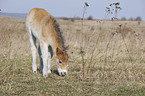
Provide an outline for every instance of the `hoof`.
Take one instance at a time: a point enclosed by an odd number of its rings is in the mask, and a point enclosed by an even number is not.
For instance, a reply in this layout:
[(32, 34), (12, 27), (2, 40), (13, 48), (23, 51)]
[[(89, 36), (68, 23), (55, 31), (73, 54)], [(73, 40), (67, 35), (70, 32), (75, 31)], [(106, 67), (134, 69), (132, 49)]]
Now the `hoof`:
[(51, 72), (51, 70), (47, 71), (48, 74), (52, 73)]
[(33, 73), (37, 73), (37, 70), (33, 70)]
[(47, 74), (43, 74), (43, 76), (45, 79), (49, 76)]

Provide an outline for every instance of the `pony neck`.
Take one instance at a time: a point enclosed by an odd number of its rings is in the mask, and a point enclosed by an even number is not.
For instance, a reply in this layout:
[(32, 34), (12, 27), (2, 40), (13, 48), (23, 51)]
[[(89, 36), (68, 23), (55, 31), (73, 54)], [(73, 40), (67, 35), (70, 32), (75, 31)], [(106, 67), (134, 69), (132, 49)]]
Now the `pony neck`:
[[(59, 34), (55, 34), (54, 38), (53, 36), (53, 40), (54, 42), (52, 44), (53, 50), (56, 57), (56, 51), (58, 47), (64, 54), (66, 53), (65, 48), (65, 47), (62, 40), (61, 39), (58, 35)], [(56, 31), (53, 33), (58, 33)]]
[(62, 31), (61, 33), (59, 25), (57, 22), (55, 18), (51, 17), (51, 20), (50, 21), (52, 26), (51, 29), (52, 31), (50, 32), (54, 32), (52, 34), (53, 42), (53, 46), (54, 48), (53, 49), (56, 54), (56, 49), (59, 48), (62, 52), (66, 53), (65, 49), (66, 50), (65, 48), (64, 39), (62, 35)]

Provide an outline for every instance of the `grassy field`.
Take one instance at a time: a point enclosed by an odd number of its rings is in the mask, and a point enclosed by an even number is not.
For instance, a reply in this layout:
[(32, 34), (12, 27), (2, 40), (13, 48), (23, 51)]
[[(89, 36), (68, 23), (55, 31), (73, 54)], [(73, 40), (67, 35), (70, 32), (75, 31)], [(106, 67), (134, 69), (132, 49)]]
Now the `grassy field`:
[[(17, 19), (8, 17), (0, 16), (0, 96), (4, 96), (5, 95), (9, 96), (14, 95), (26, 95), (53, 96), (88, 96), (94, 96), (98, 95), (105, 96), (103, 95), (120, 96), (124, 95), (127, 96), (145, 96), (145, 22), (131, 21), (90, 21), (84, 20), (84, 25), (82, 30), (82, 22), (79, 20), (72, 21), (70, 20), (58, 20), (58, 21), (63, 32), (66, 40), (66, 45), (68, 44), (70, 46), (69, 53), (70, 59), (69, 57), (68, 75), (64, 76), (65, 77), (58, 76), (56, 69), (56, 62), (52, 59), (52, 74), (49, 74), (48, 78), (44, 79), (42, 75), (38, 70), (37, 74), (32, 73), (32, 60), (29, 42), (25, 26), (25, 19)], [(39, 59), (37, 59), (37, 63), (39, 66)]]

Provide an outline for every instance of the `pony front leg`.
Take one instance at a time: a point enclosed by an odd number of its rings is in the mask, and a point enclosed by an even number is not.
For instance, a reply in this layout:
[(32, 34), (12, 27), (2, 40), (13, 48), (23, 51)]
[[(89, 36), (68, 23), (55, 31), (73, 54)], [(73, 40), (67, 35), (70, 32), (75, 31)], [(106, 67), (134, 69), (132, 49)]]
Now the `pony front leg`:
[(47, 75), (48, 71), (47, 73), (48, 69), (48, 67), (47, 63), (49, 55), (48, 52), (48, 45), (45, 43), (41, 42), (40, 44), (41, 50), (41, 56), (43, 63), (43, 71), (42, 69), (43, 73), (43, 77), (45, 78), (49, 75)]

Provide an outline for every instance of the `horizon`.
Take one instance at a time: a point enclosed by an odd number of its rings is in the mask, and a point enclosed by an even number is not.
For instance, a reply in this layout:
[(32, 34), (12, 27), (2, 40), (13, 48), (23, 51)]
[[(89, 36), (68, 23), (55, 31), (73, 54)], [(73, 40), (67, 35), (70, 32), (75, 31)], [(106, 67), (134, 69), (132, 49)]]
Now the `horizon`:
[[(12, 17), (12, 18), (26, 18), (26, 17), (28, 13), (8, 13), (8, 12), (0, 12), (0, 16), (8, 16), (8, 17)], [(54, 17), (58, 19), (70, 20), (69, 19), (76, 19), (76, 20), (79, 20), (80, 19), (81, 21), (82, 17)], [(136, 18), (131, 18), (131, 19), (130, 18), (127, 18), (125, 17), (126, 20), (122, 20), (122, 18), (117, 18), (118, 20), (120, 20), (120, 21), (140, 21), (140, 20), (136, 20), (137, 17)], [(97, 19), (97, 18), (93, 18), (93, 16), (86, 17), (84, 18), (85, 20), (89, 20), (89, 17), (92, 17), (92, 19), (90, 19), (90, 20), (111, 20), (111, 19)], [(144, 20), (142, 20), (142, 17), (141, 17), (141, 21), (144, 21)], [(138, 16), (139, 18), (140, 16)], [(20, 15), (22, 15), (20, 16)], [(19, 14), (19, 15), (18, 14)], [(131, 20), (132, 19), (132, 20)]]

